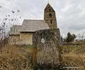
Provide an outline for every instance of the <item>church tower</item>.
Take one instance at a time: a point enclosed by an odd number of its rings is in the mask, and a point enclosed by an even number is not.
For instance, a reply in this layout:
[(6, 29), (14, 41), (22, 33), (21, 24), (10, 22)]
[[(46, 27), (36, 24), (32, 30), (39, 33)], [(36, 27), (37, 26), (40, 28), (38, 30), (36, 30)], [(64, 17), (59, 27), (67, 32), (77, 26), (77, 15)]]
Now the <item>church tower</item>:
[(48, 3), (45, 9), (44, 10), (44, 18), (45, 22), (49, 25), (50, 29), (57, 29), (57, 23), (55, 11), (49, 3)]

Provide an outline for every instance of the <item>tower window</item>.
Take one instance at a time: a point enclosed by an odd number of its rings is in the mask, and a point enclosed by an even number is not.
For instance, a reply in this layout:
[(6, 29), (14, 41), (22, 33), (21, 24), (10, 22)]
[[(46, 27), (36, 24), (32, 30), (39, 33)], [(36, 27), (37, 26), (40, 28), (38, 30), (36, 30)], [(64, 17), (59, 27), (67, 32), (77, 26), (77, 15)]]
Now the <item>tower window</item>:
[(50, 12), (49, 17), (52, 17), (52, 14)]
[(52, 24), (52, 20), (50, 20), (51, 25)]

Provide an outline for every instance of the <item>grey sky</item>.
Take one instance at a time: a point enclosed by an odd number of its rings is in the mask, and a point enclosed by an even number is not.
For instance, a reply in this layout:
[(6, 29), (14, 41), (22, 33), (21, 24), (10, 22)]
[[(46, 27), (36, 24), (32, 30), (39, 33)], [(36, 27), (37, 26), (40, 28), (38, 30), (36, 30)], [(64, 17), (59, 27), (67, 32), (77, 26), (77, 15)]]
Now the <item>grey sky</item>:
[[(55, 10), (56, 12), (56, 14), (58, 26), (60, 28), (61, 34), (65, 35), (68, 31), (69, 32), (76, 33), (76, 34), (85, 32), (85, 0), (49, 0), (50, 3)], [(29, 19), (43, 19), (44, 9), (46, 5), (48, 2), (48, 0), (0, 0), (0, 6), (2, 6), (2, 8), (0, 8), (0, 18), (4, 17), (5, 15), (9, 14), (13, 15), (11, 13), (12, 10), (17, 11), (19, 8), (20, 12), (21, 13), (18, 13), (18, 17), (19, 15), (23, 18), (22, 19), (26, 18)], [(15, 14), (16, 16), (17, 14), (17, 13)]]

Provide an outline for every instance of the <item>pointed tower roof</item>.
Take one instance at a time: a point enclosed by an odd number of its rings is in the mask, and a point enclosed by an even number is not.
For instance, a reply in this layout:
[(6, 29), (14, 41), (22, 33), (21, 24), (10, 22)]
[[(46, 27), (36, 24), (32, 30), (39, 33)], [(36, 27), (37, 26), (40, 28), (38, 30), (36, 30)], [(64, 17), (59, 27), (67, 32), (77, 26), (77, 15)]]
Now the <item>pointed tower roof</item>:
[(45, 11), (50, 11), (48, 10), (54, 11), (54, 10), (50, 4), (48, 3), (45, 8)]

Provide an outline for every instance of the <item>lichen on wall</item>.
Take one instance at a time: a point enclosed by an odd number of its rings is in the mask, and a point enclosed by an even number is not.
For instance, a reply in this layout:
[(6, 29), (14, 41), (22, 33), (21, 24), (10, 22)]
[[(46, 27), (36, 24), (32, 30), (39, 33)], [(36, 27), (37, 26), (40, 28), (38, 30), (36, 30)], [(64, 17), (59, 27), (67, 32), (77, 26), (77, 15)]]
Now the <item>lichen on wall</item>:
[(33, 33), (20, 33), (20, 36), (21, 44), (28, 45), (32, 45), (33, 44), (32, 39), (32, 37)]
[(60, 34), (59, 29), (47, 29), (49, 30), (44, 30), (36, 31), (34, 35), (33, 36), (33, 43), (36, 47), (38, 51), (37, 52), (37, 56), (36, 54), (37, 60), (37, 64), (41, 65), (42, 67), (44, 64), (44, 67), (49, 65), (50, 66), (59, 66), (60, 61), (59, 60), (59, 52), (60, 38)]

